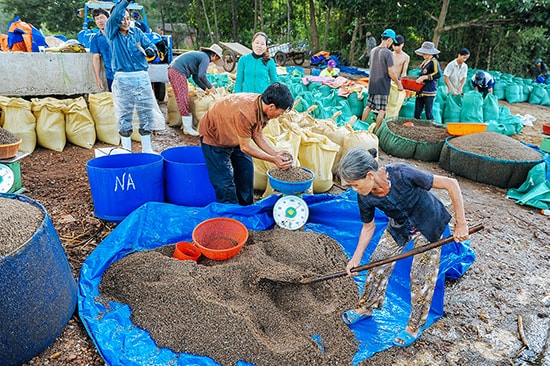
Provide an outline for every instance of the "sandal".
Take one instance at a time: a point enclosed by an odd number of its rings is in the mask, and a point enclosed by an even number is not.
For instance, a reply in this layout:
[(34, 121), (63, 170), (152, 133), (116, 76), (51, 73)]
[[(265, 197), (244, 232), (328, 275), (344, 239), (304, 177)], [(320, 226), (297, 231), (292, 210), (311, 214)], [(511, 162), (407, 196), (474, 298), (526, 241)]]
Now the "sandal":
[[(396, 346), (403, 347), (407, 347), (409, 346), (420, 337), (422, 333), (420, 329), (416, 337), (407, 332), (405, 331), (407, 330), (402, 330), (396, 337), (392, 343)], [(404, 343), (397, 342), (398, 339), (403, 341)]]
[(365, 314), (360, 314), (357, 310), (353, 309), (347, 311), (342, 314), (342, 319), (345, 324), (350, 325), (354, 324), (371, 316), (369, 315), (371, 314), (363, 313)]

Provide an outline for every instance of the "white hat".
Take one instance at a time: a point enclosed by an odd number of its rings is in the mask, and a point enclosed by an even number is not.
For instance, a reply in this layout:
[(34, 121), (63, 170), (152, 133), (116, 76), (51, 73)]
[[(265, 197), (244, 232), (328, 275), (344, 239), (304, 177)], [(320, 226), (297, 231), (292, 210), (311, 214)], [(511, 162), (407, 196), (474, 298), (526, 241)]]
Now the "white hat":
[(220, 46), (216, 44), (212, 44), (209, 48), (204, 47), (200, 47), (200, 51), (210, 51), (217, 55), (221, 60), (222, 58), (222, 49)]
[(419, 55), (426, 54), (431, 55), (435, 55), (440, 53), (440, 51), (436, 49), (434, 43), (426, 41), (427, 42), (423, 42), (422, 47), (416, 50), (415, 53)]

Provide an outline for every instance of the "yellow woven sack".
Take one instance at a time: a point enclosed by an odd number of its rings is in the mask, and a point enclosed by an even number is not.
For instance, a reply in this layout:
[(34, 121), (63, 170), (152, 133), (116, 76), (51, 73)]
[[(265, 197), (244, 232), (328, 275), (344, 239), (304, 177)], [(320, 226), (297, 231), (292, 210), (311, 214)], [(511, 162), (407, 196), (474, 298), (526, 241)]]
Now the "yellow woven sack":
[(392, 80), (390, 91), (388, 98), (388, 103), (386, 111), (385, 117), (389, 118), (390, 117), (399, 117), (399, 112), (403, 104), (406, 97), (406, 90), (399, 91), (397, 86)]
[[(352, 127), (352, 123), (345, 124), (345, 127), (349, 133), (344, 139), (340, 153), (337, 161), (335, 161), (333, 168), (334, 173), (336, 173), (338, 167), (339, 161), (344, 154), (351, 148), (356, 147), (360, 147), (364, 148), (368, 150), (374, 148), (379, 152), (379, 141), (377, 136), (372, 132), (376, 124), (371, 124), (367, 130), (354, 130)], [(344, 186), (348, 184), (344, 181), (340, 179), (340, 184)], [(375, 159), (378, 160), (378, 157)]]
[(36, 118), (36, 123), (37, 143), (43, 147), (55, 151), (62, 152), (66, 143), (66, 139), (65, 116), (63, 110), (64, 106), (64, 102), (55, 98), (47, 97), (45, 98), (35, 98), (31, 99), (31, 109)]
[(302, 166), (314, 172), (315, 176), (313, 183), (313, 193), (322, 193), (330, 190), (333, 184), (333, 179), (332, 168), (336, 155), (340, 149), (339, 145), (333, 142), (327, 137), (323, 135), (315, 133), (308, 129), (303, 129), (300, 133), (301, 139), (298, 157)]
[(65, 114), (65, 120), (67, 140), (73, 144), (85, 148), (90, 149), (94, 146), (96, 139), (96, 133), (93, 119), (86, 103), (83, 97), (79, 97), (75, 99), (68, 99), (64, 100), (65, 106), (63, 110)]
[(114, 112), (114, 106), (111, 92), (101, 92), (103, 93), (90, 94), (88, 97), (89, 110), (94, 122), (96, 134), (98, 140), (112, 145), (119, 145), (120, 141), (120, 136), (118, 130), (118, 123), (116, 120)]
[[(291, 131), (284, 131), (283, 133), (277, 136), (272, 136), (266, 135), (266, 138), (278, 151), (285, 150), (291, 153), (293, 157), (293, 163), (295, 166), (299, 166), (298, 153), (300, 142), (300, 135), (297, 134)], [(264, 191), (263, 197), (266, 197), (274, 192), (268, 182), (267, 175), (267, 171), (275, 165), (273, 163), (259, 159), (253, 158), (254, 166), (254, 189)]]
[(0, 127), (3, 127), (4, 123), (5, 115), (4, 107), (8, 102), (10, 98), (9, 97), (1, 96), (0, 97)]
[(167, 103), (167, 109), (168, 113), (167, 120), (169, 126), (174, 127), (178, 127), (182, 125), (181, 113), (180, 112), (176, 100), (173, 88), (168, 84), (167, 91), (168, 100)]
[(3, 128), (9, 131), (22, 139), (22, 141), (19, 147), (19, 151), (31, 153), (35, 150), (37, 141), (36, 130), (36, 119), (31, 110), (31, 102), (28, 101), (22, 98), (2, 98), (0, 101), (2, 109), (3, 121)]

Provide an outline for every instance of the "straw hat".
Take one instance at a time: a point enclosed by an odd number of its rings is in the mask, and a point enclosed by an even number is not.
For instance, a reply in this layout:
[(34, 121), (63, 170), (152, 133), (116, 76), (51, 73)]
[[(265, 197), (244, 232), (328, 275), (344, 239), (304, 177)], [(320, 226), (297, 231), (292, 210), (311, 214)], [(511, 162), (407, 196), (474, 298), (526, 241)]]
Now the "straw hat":
[(204, 47), (200, 47), (200, 51), (210, 51), (217, 55), (221, 60), (222, 56), (222, 49), (219, 45), (215, 44), (213, 44), (208, 48)]
[(426, 54), (431, 55), (435, 55), (440, 53), (440, 51), (436, 49), (434, 43), (426, 41), (427, 42), (423, 42), (422, 47), (416, 50), (415, 53), (418, 55)]

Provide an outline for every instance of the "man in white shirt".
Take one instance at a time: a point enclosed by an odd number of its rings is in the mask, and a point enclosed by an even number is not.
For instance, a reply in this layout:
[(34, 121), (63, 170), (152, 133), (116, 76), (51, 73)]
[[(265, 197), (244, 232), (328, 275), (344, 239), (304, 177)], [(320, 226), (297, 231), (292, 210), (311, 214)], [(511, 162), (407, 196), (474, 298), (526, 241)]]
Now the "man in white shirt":
[(447, 87), (447, 92), (453, 95), (458, 95), (463, 94), (463, 86), (465, 85), (468, 69), (466, 62), (470, 56), (470, 52), (467, 48), (462, 48), (459, 52), (457, 58), (449, 63), (446, 67), (444, 71), (444, 81)]

